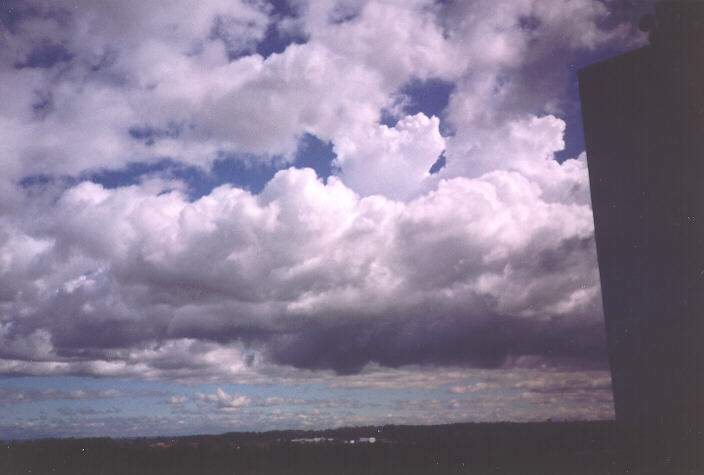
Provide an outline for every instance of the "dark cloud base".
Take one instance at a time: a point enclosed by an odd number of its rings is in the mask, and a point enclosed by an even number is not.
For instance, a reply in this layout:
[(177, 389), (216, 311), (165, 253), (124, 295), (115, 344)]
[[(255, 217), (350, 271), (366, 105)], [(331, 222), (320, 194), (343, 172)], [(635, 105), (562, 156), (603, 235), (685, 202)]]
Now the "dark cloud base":
[(357, 374), (368, 362), (395, 368), (412, 364), (461, 365), (489, 369), (502, 367), (523, 357), (584, 369), (608, 369), (604, 323), (590, 320), (575, 322), (557, 318), (539, 321), (517, 317), (493, 316), (468, 321), (462, 319), (433, 321), (432, 316), (422, 322), (395, 322), (345, 325), (308, 329), (304, 332), (275, 338), (268, 345), (270, 355), (275, 362), (312, 370), (331, 369), (340, 374)]

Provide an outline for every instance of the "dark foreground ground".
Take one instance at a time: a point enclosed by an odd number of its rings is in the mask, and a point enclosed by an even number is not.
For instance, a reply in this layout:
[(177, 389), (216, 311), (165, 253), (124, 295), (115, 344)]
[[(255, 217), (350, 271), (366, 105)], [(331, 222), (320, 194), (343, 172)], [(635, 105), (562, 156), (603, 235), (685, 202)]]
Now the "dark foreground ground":
[[(702, 437), (697, 435), (686, 443), (655, 433), (626, 434), (618, 429), (613, 422), (546, 422), (526, 424), (499, 423), (491, 424), (456, 424), (436, 426), (389, 426), (348, 428), (324, 431), (282, 431), (259, 433), (232, 433), (214, 436), (195, 436), (175, 438), (125, 439), (51, 439), (17, 442), (3, 442), (0, 448), (0, 474), (7, 474), (277, 474), (448, 474), (704, 474)], [(359, 442), (362, 437), (375, 437), (375, 443)], [(312, 441), (313, 437), (325, 437), (324, 441)]]

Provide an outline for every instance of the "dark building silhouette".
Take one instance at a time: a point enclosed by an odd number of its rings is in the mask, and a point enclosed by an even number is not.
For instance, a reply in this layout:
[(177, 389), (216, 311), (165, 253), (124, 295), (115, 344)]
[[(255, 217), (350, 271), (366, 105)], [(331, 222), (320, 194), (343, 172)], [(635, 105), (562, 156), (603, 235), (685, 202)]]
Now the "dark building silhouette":
[(622, 426), (676, 435), (678, 440), (702, 440), (704, 399), (704, 1), (661, 1), (656, 6), (656, 14), (641, 21), (641, 29), (650, 30), (650, 45), (580, 70), (579, 79), (594, 219), (617, 422)]

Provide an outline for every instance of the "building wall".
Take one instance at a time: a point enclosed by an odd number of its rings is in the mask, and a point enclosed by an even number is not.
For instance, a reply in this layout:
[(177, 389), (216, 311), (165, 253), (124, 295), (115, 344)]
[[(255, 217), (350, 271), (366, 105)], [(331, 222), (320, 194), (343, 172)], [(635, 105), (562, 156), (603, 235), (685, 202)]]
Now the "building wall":
[(661, 38), (651, 45), (583, 69), (579, 72), (580, 89), (600, 273), (617, 420), (624, 425), (663, 425), (685, 431), (702, 430), (704, 399), (704, 135), (704, 54), (679, 43), (674, 46)]

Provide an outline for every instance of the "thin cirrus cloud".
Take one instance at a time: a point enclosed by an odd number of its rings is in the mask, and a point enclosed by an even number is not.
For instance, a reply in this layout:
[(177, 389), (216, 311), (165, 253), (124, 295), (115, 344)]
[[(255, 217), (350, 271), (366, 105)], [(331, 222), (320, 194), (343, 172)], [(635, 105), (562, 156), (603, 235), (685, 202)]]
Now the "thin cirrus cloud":
[[(629, 47), (641, 41), (611, 2), (576, 0), (441, 2), (429, 1), (244, 2), (178, 0), (167, 7), (153, 2), (91, 2), (27, 0), (10, 2), (0, 18), (0, 139), (0, 372), (9, 375), (59, 376), (68, 375), (175, 381), (301, 381), (325, 375), (326, 381), (395, 368), (456, 367), (496, 370), (529, 366), (580, 372), (606, 368), (585, 154), (558, 163), (554, 157), (564, 146), (567, 65), (577, 52)], [(195, 190), (195, 179), (227, 166), (224, 156), (240, 170), (271, 170), (256, 182), (212, 179)], [(191, 399), (236, 411), (253, 402), (219, 391)], [(422, 84), (441, 85), (447, 106), (423, 108)], [(329, 146), (328, 157), (300, 158), (312, 140)], [(325, 176), (296, 164), (315, 162)]]

